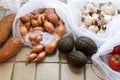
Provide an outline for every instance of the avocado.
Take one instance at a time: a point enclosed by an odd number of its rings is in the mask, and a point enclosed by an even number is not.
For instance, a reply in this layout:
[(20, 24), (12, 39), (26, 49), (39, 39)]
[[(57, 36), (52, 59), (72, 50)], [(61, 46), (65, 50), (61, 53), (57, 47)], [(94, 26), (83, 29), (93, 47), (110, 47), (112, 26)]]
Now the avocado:
[(79, 68), (83, 67), (87, 62), (87, 58), (83, 52), (79, 51), (72, 51), (74, 52), (70, 52), (67, 56), (67, 59), (68, 63), (74, 67)]
[(57, 46), (59, 51), (63, 53), (68, 53), (72, 51), (74, 47), (74, 40), (73, 36), (68, 36), (64, 37), (58, 41), (58, 46)]
[(83, 52), (84, 53), (86, 54), (84, 55), (90, 56), (95, 53), (97, 52), (97, 46), (95, 42), (91, 39), (87, 37), (81, 36), (82, 37), (78, 37), (75, 42), (75, 48), (78, 50)]

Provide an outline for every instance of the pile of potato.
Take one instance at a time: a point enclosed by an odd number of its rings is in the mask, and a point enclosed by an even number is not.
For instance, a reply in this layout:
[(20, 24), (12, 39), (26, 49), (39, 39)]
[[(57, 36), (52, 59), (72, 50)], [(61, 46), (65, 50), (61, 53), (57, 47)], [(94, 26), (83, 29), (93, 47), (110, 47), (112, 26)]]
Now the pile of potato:
[(100, 4), (101, 3), (88, 2), (85, 7), (85, 10), (82, 11), (82, 18), (81, 27), (87, 28), (88, 30), (92, 31), (92, 32), (97, 34), (98, 33), (104, 33), (106, 29), (106, 25), (111, 21), (112, 21), (113, 17), (117, 15), (118, 13), (118, 12), (113, 6), (111, 2)]
[[(27, 58), (27, 62), (38, 62), (44, 59), (46, 54), (53, 54), (56, 50), (58, 40), (66, 34), (66, 30), (65, 25), (62, 19), (60, 19), (60, 18), (56, 13), (54, 8), (41, 8), (39, 9), (34, 11), (21, 17), (20, 19), (19, 30), (21, 35), (24, 41), (26, 36), (29, 32), (29, 39), (31, 42), (33, 47), (30, 54), (29, 54)], [(43, 39), (42, 40), (43, 36), (44, 35), (39, 34), (41, 35), (35, 35), (34, 32), (36, 31), (47, 32), (51, 34), (56, 37), (57, 37), (56, 40), (50, 43), (45, 46), (43, 44), (39, 44)]]
[(18, 52), (22, 47), (23, 43), (20, 39), (16, 37), (12, 37), (11, 35), (13, 22), (16, 15), (15, 13), (11, 13), (11, 14), (4, 16), (0, 21), (0, 63), (4, 62), (16, 55)]

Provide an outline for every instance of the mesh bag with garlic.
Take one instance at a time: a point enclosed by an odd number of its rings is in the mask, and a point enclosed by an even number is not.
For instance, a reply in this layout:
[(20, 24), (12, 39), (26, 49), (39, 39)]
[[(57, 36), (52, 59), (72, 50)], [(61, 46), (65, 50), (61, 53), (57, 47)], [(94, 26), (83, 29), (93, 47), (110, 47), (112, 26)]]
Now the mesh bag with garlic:
[(96, 43), (99, 48), (104, 42), (108, 40), (112, 37), (113, 37), (113, 35), (117, 34), (119, 30), (118, 27), (119, 29), (119, 23), (120, 25), (118, 18), (119, 14), (118, 11), (120, 8), (119, 3), (118, 5), (117, 1), (109, 0), (110, 1), (106, 0), (76, 0), (77, 1), (72, 0), (68, 0), (68, 17), (70, 26), (73, 31), (76, 35), (76, 37), (83, 36), (89, 37), (89, 38), (93, 39)]
[(98, 33), (96, 34), (100, 33), (104, 33), (106, 29), (107, 24), (111, 21), (112, 21), (112, 20), (114, 17), (115, 16), (119, 13), (118, 12), (113, 6), (111, 2), (103, 3), (99, 4), (101, 3), (87, 2), (83, 11), (82, 12), (82, 21), (80, 26), (85, 28), (93, 32), (94, 33)]

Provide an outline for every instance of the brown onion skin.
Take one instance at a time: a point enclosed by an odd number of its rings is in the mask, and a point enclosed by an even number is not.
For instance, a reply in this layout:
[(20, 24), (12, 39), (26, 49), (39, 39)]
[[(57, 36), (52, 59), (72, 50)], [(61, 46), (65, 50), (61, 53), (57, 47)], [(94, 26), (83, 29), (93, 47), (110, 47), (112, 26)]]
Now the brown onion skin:
[(61, 37), (63, 37), (66, 33), (66, 29), (64, 25), (62, 24), (61, 24), (57, 27), (57, 31), (56, 29), (58, 35)]
[(24, 38), (28, 32), (28, 31), (26, 27), (27, 26), (20, 26), (19, 29), (21, 36)]
[(42, 27), (39, 26), (35, 27), (31, 30), (30, 31), (30, 32), (34, 32), (38, 30), (44, 32), (46, 30)]
[(33, 27), (39, 26), (39, 24), (37, 20), (33, 19), (31, 21), (32, 28)]
[(42, 41), (42, 35), (37, 35), (35, 39), (36, 44), (39, 44), (40, 41)]
[(46, 20), (45, 22), (44, 20), (44, 26), (45, 30), (51, 34), (55, 33), (55, 29), (54, 25), (50, 22)]
[(34, 62), (38, 62), (42, 61), (45, 57), (46, 55), (46, 51), (43, 51), (39, 53), (37, 57), (32, 61)]
[(34, 53), (40, 53), (44, 48), (44, 46), (42, 45), (36, 45), (35, 47), (34, 45), (31, 52)]
[(55, 25), (58, 23), (59, 19), (56, 13), (49, 13), (51, 14), (47, 15), (47, 19), (52, 23)]
[(36, 35), (35, 34), (31, 32), (29, 36), (29, 40), (32, 41), (34, 41), (36, 37)]
[(45, 50), (47, 53), (48, 54), (54, 54), (56, 50), (57, 46), (57, 42), (59, 41), (54, 41), (50, 43), (45, 46)]
[(30, 53), (27, 57), (26, 63), (27, 62), (28, 63), (32, 61), (37, 57), (37, 53)]
[(25, 15), (20, 18), (23, 22), (29, 22), (30, 20), (30, 16), (29, 15)]

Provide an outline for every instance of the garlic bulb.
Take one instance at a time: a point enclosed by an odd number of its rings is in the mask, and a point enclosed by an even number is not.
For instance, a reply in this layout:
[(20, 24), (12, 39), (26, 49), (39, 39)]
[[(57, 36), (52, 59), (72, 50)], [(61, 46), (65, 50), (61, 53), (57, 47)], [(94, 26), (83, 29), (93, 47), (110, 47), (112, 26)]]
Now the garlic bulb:
[(110, 3), (107, 3), (102, 6), (101, 5), (101, 10), (107, 14), (108, 15), (114, 15), (115, 13), (115, 9), (112, 4), (113, 3), (108, 2)]
[(88, 31), (89, 30), (95, 33), (98, 32), (99, 28), (97, 27), (98, 26), (92, 25), (88, 27)]
[(82, 11), (83, 16), (89, 15), (88, 14), (92, 11), (89, 9), (85, 9), (87, 10)]
[(88, 25), (86, 26), (92, 25), (93, 19), (90, 15), (87, 15), (85, 18), (85, 25)]
[(95, 2), (91, 3), (96, 7), (99, 8), (100, 6), (100, 4), (98, 3), (93, 3)]
[(106, 3), (102, 4), (92, 2), (88, 2), (85, 7), (85, 9), (86, 10), (82, 11), (82, 17), (80, 25), (81, 27), (86, 28), (91, 31), (95, 33), (104, 33), (105, 32), (107, 23), (109, 23), (114, 17), (115, 16), (116, 16), (118, 11), (116, 10), (115, 9), (112, 4), (111, 2)]
[(99, 27), (100, 26), (106, 24), (105, 20), (103, 19), (104, 20), (98, 20), (97, 22)]
[(96, 3), (90, 2), (88, 2), (86, 6), (86, 9), (90, 9), (92, 13), (93, 12), (97, 12), (97, 10), (98, 10), (100, 5)]
[(106, 23), (108, 23), (112, 20), (112, 16), (110, 15), (104, 15), (104, 19)]
[(106, 25), (102, 25), (100, 29), (97, 33), (97, 34), (104, 33), (105, 33), (106, 27)]
[(95, 13), (92, 14), (92, 19), (95, 21), (99, 19), (99, 15)]
[(102, 24), (101, 29), (105, 31), (106, 29), (106, 25), (107, 24), (103, 25)]
[(99, 17), (99, 15), (95, 13), (94, 14), (93, 12), (92, 17)]
[(100, 16), (105, 15), (107, 14), (105, 12), (101, 10)]

